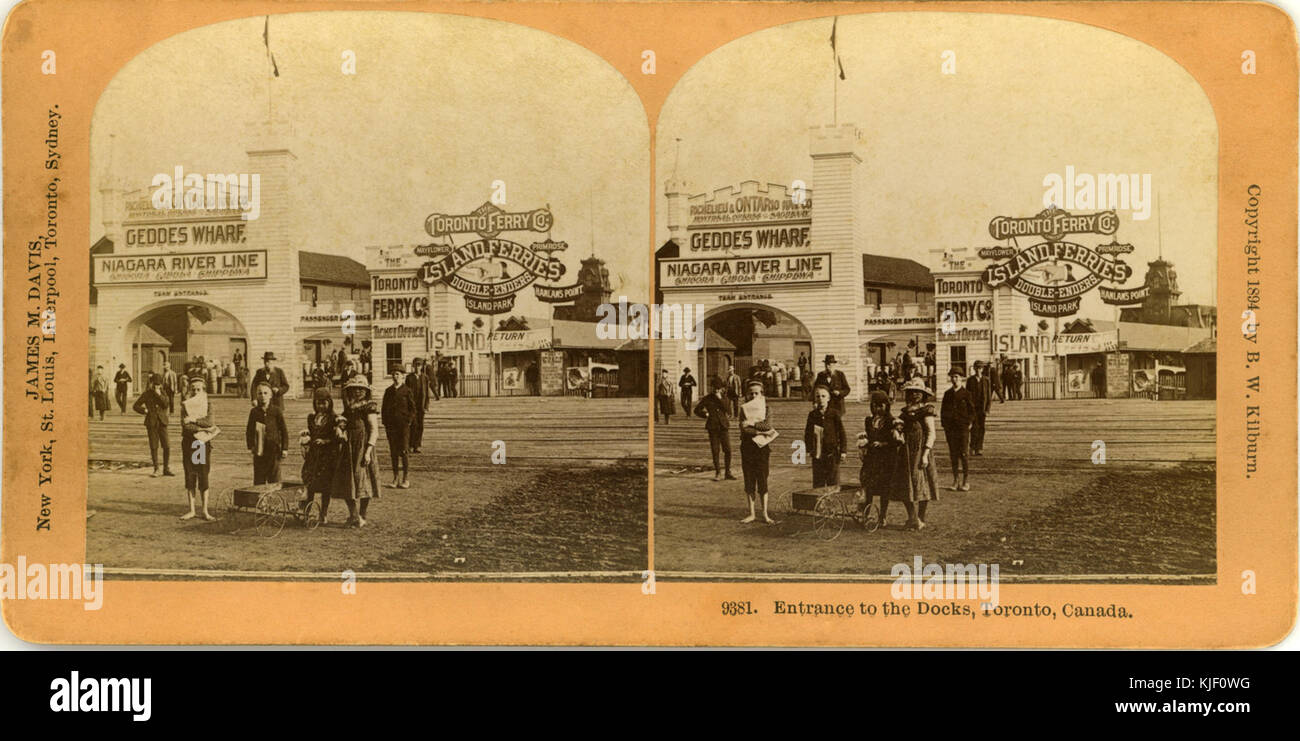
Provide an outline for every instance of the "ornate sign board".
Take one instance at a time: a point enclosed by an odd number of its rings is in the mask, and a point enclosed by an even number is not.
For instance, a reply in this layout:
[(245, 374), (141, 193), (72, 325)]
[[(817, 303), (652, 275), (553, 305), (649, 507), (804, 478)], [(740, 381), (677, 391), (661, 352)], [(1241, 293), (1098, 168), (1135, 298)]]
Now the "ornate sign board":
[[(1112, 285), (1101, 288), (1102, 299), (1108, 303), (1135, 303), (1145, 296), (1145, 288), (1119, 289), (1132, 275), (1134, 270), (1118, 256), (1133, 252), (1133, 246), (1115, 241), (1092, 248), (1062, 239), (1069, 234), (1090, 234), (1113, 235), (1118, 227), (1118, 218), (1114, 211), (1075, 215), (1059, 209), (1048, 209), (1031, 218), (997, 217), (990, 222), (989, 233), (997, 239), (1025, 236), (1040, 236), (1047, 240), (1023, 249), (1006, 246), (983, 248), (978, 253), (983, 260), (1001, 260), (985, 268), (981, 279), (990, 287), (1008, 285), (1028, 297), (1030, 311), (1038, 316), (1053, 317), (1069, 316), (1078, 312), (1082, 296), (1105, 283)], [(1048, 266), (1057, 276), (1048, 283), (1030, 279), (1030, 270), (1037, 268), (1045, 273)]]
[[(421, 245), (414, 248), (415, 255), (432, 258), (420, 267), (419, 277), (426, 284), (443, 282), (463, 294), (467, 309), (473, 313), (493, 315), (512, 311), (517, 293), (537, 280), (554, 283), (565, 274), (566, 268), (552, 253), (566, 251), (568, 244), (547, 239), (527, 246), (498, 236), (503, 232), (522, 231), (548, 232), (553, 225), (553, 217), (547, 208), (515, 213), (507, 212), (489, 202), (469, 214), (461, 215), (431, 214), (425, 221), (425, 231), (435, 238), (468, 233), (476, 234), (481, 238), (462, 245), (438, 244)], [(538, 300), (555, 303), (575, 300), (583, 288), (576, 286), (534, 285)], [(480, 266), (484, 280), (470, 280), (459, 272), (468, 265)]]

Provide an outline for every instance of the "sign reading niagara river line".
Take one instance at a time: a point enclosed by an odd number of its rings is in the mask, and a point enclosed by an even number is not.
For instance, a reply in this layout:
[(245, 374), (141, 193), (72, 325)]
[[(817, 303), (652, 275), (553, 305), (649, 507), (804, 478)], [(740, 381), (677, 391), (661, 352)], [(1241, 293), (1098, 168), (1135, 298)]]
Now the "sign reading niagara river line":
[(262, 250), (225, 252), (196, 252), (132, 255), (103, 255), (94, 257), (93, 270), (95, 286), (253, 279), (265, 279), (267, 275), (267, 250)]
[(742, 258), (664, 259), (659, 262), (659, 285), (661, 289), (682, 288), (715, 288), (729, 286), (764, 285), (801, 285), (831, 283), (831, 255), (827, 253), (790, 256)]

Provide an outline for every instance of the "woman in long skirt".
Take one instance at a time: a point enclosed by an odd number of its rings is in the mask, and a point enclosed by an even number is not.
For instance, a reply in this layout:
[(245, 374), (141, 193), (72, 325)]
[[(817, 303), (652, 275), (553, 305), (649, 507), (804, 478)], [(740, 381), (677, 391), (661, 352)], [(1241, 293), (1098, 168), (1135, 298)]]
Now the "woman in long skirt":
[(347, 446), (347, 431), (345, 417), (335, 413), (333, 401), (328, 386), (315, 388), (313, 395), (313, 412), (308, 418), (308, 428), (304, 435), (304, 460), (302, 472), (306, 497), (299, 505), (304, 510), (318, 492), (321, 496), (320, 523), (326, 522), (330, 501), (333, 496), (351, 498), (351, 467)]
[(375, 447), (378, 438), (379, 416), (375, 403), (371, 399), (371, 390), (363, 376), (357, 375), (347, 381), (344, 387), (346, 444), (350, 466), (349, 488), (348, 492), (349, 524), (359, 528), (365, 526), (369, 499), (379, 497), (379, 492), (375, 453)]
[(925, 520), (929, 502), (938, 500), (936, 481), (936, 469), (932, 450), (936, 439), (935, 410), (932, 403), (933, 395), (921, 380), (916, 378), (902, 387), (906, 403), (899, 416), (903, 423), (903, 431), (910, 485), (909, 498), (904, 502), (909, 518), (905, 529), (920, 530), (927, 526)]
[(872, 392), (870, 399), (871, 416), (864, 420), (865, 431), (858, 436), (862, 462), (860, 477), (863, 495), (860, 506), (868, 512), (873, 498), (879, 499), (877, 520), (881, 528), (885, 528), (889, 501), (911, 502), (911, 486), (903, 421), (891, 415), (889, 394), (881, 389)]

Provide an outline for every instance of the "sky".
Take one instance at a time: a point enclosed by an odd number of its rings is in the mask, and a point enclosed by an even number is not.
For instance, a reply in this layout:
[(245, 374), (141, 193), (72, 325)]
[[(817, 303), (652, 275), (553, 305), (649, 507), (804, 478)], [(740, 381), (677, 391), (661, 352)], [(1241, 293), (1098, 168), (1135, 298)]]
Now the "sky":
[[(1017, 16), (921, 12), (840, 16), (836, 39), (846, 78), (838, 83), (838, 122), (856, 124), (865, 134), (867, 253), (910, 258), (933, 267), (930, 248), (994, 246), (987, 224), (995, 216), (1031, 216), (1043, 209), (1044, 178), (1053, 172), (1149, 174), (1158, 205), (1144, 222), (1121, 208), (1118, 240), (1136, 246), (1126, 260), (1136, 271), (1128, 286), (1139, 285), (1148, 263), (1161, 253), (1175, 264), (1184, 303), (1213, 303), (1217, 218), (1217, 127), (1208, 99), (1181, 66), (1154, 49), (1122, 35), (1081, 24)], [(808, 128), (833, 122), (832, 17), (761, 30), (719, 48), (689, 70), (667, 98), (658, 126), (657, 171), (660, 189), (674, 171), (700, 193), (751, 179), (786, 184), (801, 178), (816, 191), (808, 149)], [(1094, 290), (1084, 301), (1080, 314), (1110, 319), (1114, 310), (1101, 303)], [(662, 192), (658, 194), (656, 245), (668, 239)], [(1074, 240), (1091, 247), (1110, 238), (1084, 236)], [(944, 60), (955, 62), (955, 74), (942, 74)]]
[[(98, 187), (101, 179), (113, 175), (129, 188), (147, 188), (155, 173), (170, 173), (177, 164), (192, 172), (247, 172), (251, 127), (271, 116), (292, 123), (287, 145), (296, 156), (295, 240), (301, 249), (347, 255), (364, 263), (364, 246), (430, 243), (422, 224), (429, 213), (464, 214), (489, 200), (496, 179), (506, 182), (507, 211), (529, 211), (549, 204), (555, 219), (552, 239), (567, 241), (565, 285), (576, 275), (579, 260), (593, 251), (607, 261), (615, 295), (645, 301), (649, 286), (647, 245), (649, 161), (648, 123), (641, 101), (620, 73), (589, 51), (548, 33), (497, 21), (457, 16), (392, 12), (315, 12), (271, 16), (268, 38), (281, 76), (273, 79), (263, 40), (264, 17), (220, 23), (176, 35), (143, 51), (119, 72), (101, 96), (92, 125), (92, 245), (103, 233)], [(516, 312), (533, 316), (550, 314), (527, 289), (519, 294)], [(344, 50), (355, 53), (356, 75), (342, 74)], [(540, 235), (516, 235), (525, 244)]]

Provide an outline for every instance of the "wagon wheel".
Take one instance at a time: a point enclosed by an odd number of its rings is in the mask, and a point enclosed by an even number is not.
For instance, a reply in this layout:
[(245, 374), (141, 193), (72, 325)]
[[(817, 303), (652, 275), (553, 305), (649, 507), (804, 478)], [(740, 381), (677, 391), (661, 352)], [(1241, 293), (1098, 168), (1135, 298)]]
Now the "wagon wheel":
[(861, 513), (860, 523), (867, 532), (874, 532), (880, 528), (879, 507), (875, 504), (871, 502)]
[(283, 497), (275, 493), (265, 493), (258, 499), (254, 523), (258, 535), (265, 537), (276, 537), (284, 527), (286, 516), (285, 503)]
[(231, 516), (234, 510), (233, 493), (233, 488), (226, 488), (217, 493), (217, 494), (209, 504), (209, 512), (214, 516), (217, 521), (221, 521)]
[(844, 520), (848, 517), (848, 513), (841, 501), (833, 495), (827, 494), (818, 498), (814, 507), (813, 518), (813, 529), (820, 539), (829, 541), (838, 537), (844, 526)]
[(314, 530), (321, 524), (320, 511), (319, 505), (313, 500), (307, 504), (306, 508), (302, 512), (303, 522), (307, 530)]

